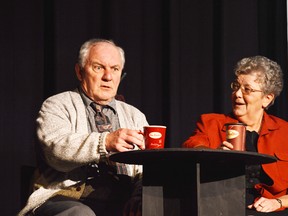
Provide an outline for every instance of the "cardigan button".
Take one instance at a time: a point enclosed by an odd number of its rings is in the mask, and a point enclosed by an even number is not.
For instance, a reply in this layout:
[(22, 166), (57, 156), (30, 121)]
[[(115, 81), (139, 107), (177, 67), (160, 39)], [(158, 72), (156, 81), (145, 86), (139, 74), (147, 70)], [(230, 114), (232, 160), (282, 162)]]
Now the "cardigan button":
[(76, 191), (81, 191), (81, 187), (79, 185), (76, 189)]

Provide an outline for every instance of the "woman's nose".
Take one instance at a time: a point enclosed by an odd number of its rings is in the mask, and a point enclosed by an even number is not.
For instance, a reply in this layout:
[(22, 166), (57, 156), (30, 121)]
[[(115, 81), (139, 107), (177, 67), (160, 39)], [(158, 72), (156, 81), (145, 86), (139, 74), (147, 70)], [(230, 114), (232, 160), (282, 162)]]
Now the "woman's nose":
[(238, 97), (242, 97), (243, 94), (241, 88), (240, 88), (234, 92), (235, 96)]

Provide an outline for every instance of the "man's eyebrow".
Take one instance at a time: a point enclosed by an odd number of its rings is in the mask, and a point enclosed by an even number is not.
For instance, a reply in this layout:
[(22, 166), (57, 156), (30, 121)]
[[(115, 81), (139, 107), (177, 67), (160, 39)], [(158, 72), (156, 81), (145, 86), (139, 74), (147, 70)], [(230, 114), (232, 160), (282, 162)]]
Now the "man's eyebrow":
[[(107, 67), (107, 66), (97, 61), (91, 61), (91, 65), (99, 65), (103, 67)], [(108, 67), (113, 68), (117, 67), (122, 68), (121, 64), (116, 64)]]
[(121, 65), (117, 64), (112, 66), (110, 67), (121, 67)]
[(101, 62), (95, 61), (91, 61), (92, 66), (93, 65), (97, 64), (100, 65), (104, 65), (100, 63)]

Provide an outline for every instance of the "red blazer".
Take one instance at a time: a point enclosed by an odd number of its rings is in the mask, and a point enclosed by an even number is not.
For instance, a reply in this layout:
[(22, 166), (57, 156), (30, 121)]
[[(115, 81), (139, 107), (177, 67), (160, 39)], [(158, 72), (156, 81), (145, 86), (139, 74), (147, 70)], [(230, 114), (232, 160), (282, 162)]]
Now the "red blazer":
[[(264, 184), (258, 184), (254, 187), (259, 190), (263, 197), (270, 198), (279, 197), (288, 193), (288, 122), (274, 116), (264, 113), (264, 115), (257, 145), (259, 154), (260, 153), (271, 155), (277, 157), (277, 162), (262, 165), (263, 169), (273, 181), (273, 185), (269, 186)], [(226, 138), (225, 123), (236, 122), (239, 121), (232, 116), (221, 114), (212, 114), (205, 114), (201, 115), (200, 119), (197, 123), (196, 128), (192, 135), (183, 143), (183, 147), (190, 148), (200, 146), (204, 146), (215, 149), (219, 147)]]

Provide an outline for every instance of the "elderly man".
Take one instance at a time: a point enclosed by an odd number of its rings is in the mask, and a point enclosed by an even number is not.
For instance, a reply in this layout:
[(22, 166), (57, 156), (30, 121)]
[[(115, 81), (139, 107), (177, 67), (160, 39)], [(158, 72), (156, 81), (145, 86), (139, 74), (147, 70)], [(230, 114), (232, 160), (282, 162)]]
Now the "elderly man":
[(34, 191), (29, 198), (27, 204), (18, 215), (24, 215), (29, 212), (35, 215), (71, 215), (80, 216), (123, 215), (123, 210), (125, 205), (135, 209), (139, 208), (141, 199), (141, 179), (142, 167), (136, 165), (120, 164), (109, 161), (109, 154), (116, 152), (122, 152), (145, 148), (142, 134), (138, 132), (148, 123), (144, 114), (134, 107), (124, 102), (115, 99), (125, 61), (123, 49), (115, 45), (112, 41), (100, 39), (93, 39), (84, 43), (80, 49), (78, 62), (75, 67), (76, 75), (80, 82), (79, 87), (73, 91), (64, 92), (53, 96), (44, 101), (37, 119), (37, 135), (39, 139), (39, 175), (34, 184)]

